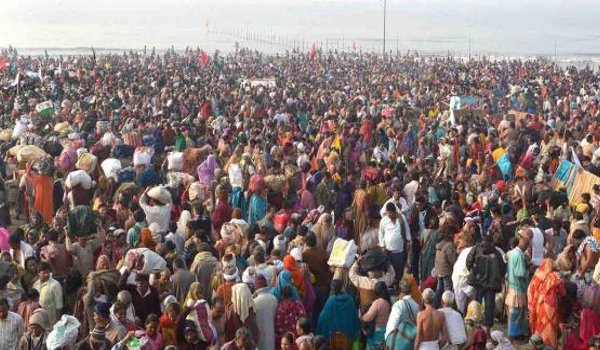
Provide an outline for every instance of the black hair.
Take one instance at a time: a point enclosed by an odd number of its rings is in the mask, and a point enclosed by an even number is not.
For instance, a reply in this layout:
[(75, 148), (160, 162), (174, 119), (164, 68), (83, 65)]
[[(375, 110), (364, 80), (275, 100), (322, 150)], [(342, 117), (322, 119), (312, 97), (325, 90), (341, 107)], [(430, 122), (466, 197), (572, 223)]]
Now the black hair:
[(341, 280), (339, 279), (333, 279), (331, 283), (331, 295), (338, 295), (342, 293), (343, 291), (343, 284)]
[(317, 243), (316, 235), (312, 232), (308, 232), (305, 237), (304, 240), (305, 240), (305, 244), (310, 248), (312, 248), (316, 247)]
[(392, 305), (392, 304), (388, 288), (385, 282), (381, 281), (379, 281), (375, 284), (374, 289), (374, 293), (377, 298), (381, 298), (387, 301), (390, 306)]
[(142, 209), (138, 209), (133, 212), (133, 217), (136, 222), (141, 222), (145, 220), (146, 218), (146, 216), (143, 210)]
[(312, 332), (312, 325), (310, 319), (306, 317), (302, 317), (298, 319), (297, 324), (300, 329), (302, 329), (304, 334), (308, 334)]

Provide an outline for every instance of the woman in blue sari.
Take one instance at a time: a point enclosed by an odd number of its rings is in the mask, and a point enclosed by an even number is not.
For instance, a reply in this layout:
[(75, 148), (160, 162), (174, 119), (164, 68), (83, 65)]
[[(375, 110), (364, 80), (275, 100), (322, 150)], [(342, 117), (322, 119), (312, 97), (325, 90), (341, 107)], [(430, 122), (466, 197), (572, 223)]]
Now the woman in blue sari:
[(300, 301), (300, 297), (298, 292), (296, 288), (292, 283), (292, 273), (287, 270), (283, 270), (278, 276), (276, 286), (272, 287), (270, 293), (276, 297), (279, 302), (281, 299), (281, 294), (282, 290), (286, 287), (290, 287), (292, 290), (291, 300), (296, 301)]
[(359, 339), (360, 331), (360, 323), (357, 312), (357, 309), (353, 300), (349, 295), (343, 292), (343, 285), (341, 280), (332, 280), (331, 287), (332, 292), (327, 301), (319, 317), (317, 325), (317, 333), (330, 340), (335, 337), (338, 342), (341, 336), (345, 337), (348, 342), (352, 343)]
[(260, 193), (255, 193), (251, 196), (248, 208), (248, 223), (251, 224), (255, 223), (261, 220), (266, 216), (267, 208), (267, 204), (266, 197)]

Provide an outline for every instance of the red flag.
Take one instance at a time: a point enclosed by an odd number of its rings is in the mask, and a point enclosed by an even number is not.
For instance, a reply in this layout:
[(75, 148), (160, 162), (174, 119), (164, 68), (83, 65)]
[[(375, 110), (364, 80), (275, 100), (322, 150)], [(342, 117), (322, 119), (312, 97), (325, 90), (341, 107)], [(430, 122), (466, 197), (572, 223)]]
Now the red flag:
[(209, 57), (207, 53), (203, 51), (201, 51), (201, 53), (198, 59), (198, 62), (201, 68), (205, 68), (203, 67), (208, 63), (209, 59)]
[(2, 71), (6, 69), (7, 63), (7, 59), (4, 57), (0, 57), (0, 71)]
[(356, 50), (356, 45), (354, 41), (353, 42), (352, 46), (353, 44), (352, 48), (353, 46), (353, 50)]
[(311, 59), (314, 59), (315, 58), (317, 53), (316, 45), (317, 44), (313, 43), (310, 50), (309, 54)]

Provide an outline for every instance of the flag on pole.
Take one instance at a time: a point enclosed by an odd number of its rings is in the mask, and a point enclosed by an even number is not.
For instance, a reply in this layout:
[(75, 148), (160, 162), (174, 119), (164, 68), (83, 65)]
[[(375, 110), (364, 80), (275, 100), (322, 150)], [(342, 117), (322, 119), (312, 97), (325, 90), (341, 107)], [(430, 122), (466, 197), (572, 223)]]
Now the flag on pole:
[(209, 59), (209, 57), (207, 53), (203, 51), (201, 51), (200, 55), (198, 58), (199, 67), (204, 68), (207, 63), (208, 63)]
[(316, 45), (317, 44), (313, 43), (310, 50), (309, 54), (311, 59), (314, 59), (316, 57), (317, 51)]
[(4, 57), (0, 57), (0, 71), (4, 71), (6, 68), (8, 64), (7, 59)]
[(36, 111), (38, 116), (44, 117), (49, 116), (53, 116), (55, 113), (54, 105), (53, 105), (52, 101), (48, 100), (49, 101), (42, 102), (36, 105)]
[(356, 50), (356, 45), (354, 41), (353, 42), (352, 46), (354, 51)]

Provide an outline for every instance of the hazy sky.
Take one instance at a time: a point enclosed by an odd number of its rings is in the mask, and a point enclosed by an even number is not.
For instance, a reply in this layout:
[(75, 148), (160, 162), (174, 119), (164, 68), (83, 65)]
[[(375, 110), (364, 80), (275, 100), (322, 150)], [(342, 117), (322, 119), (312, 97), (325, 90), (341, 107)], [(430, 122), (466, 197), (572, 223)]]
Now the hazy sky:
[[(145, 45), (159, 48), (197, 46), (209, 49), (230, 49), (237, 40), (243, 45), (276, 50), (281, 46), (244, 41), (239, 38), (214, 34), (234, 30), (285, 36), (299, 44), (304, 40), (306, 46), (317, 40), (332, 47), (349, 46), (354, 42), (365, 50), (380, 49), (383, 25), (383, 0), (93, 0), (0, 0), (0, 47), (11, 45), (18, 47), (72, 47), (141, 48)], [(387, 22), (388, 48), (431, 50), (451, 50), (462, 53), (467, 52), (470, 38), (473, 53), (532, 53), (553, 54), (556, 39), (558, 54), (587, 53), (600, 53), (600, 4), (594, 0), (388, 0)], [(205, 27), (206, 21), (212, 34), (207, 34)]]

